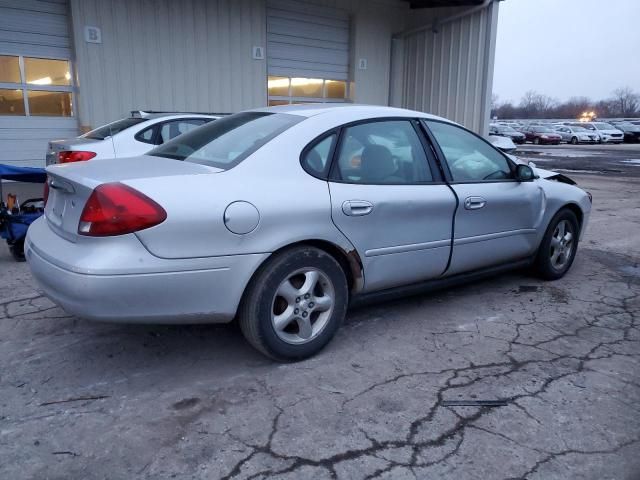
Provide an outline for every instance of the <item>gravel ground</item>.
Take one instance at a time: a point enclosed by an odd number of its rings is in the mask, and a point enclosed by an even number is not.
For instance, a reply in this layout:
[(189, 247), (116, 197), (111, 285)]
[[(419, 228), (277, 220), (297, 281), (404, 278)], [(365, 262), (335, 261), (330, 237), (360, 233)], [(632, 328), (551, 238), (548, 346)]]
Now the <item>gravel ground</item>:
[[(313, 359), (295, 364), (273, 364), (247, 346), (235, 326), (154, 327), (90, 323), (69, 316), (37, 292), (26, 265), (14, 263), (3, 245), (0, 252), (0, 479), (213, 479), (217, 478), (340, 479), (596, 479), (640, 479), (640, 237), (639, 185), (637, 179), (594, 175), (575, 176), (595, 196), (592, 220), (573, 267), (564, 280), (544, 283), (520, 271), (458, 288), (350, 311), (346, 324), (328, 348)], [(451, 400), (505, 400), (504, 407), (446, 406)]]

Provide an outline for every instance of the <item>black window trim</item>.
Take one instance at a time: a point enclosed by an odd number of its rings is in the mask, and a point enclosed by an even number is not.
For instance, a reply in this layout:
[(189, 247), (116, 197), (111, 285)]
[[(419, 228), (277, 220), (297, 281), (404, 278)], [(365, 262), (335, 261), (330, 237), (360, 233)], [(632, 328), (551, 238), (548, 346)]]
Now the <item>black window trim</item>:
[[(346, 123), (328, 130), (311, 141), (302, 151), (300, 157), (300, 162), (303, 169), (312, 176), (333, 183), (360, 185), (394, 186), (437, 185), (442, 185), (447, 183), (443, 179), (434, 154), (431, 150), (427, 148), (428, 144), (423, 133), (419, 127), (418, 119), (413, 117), (395, 116), (389, 117), (381, 117), (362, 119)], [(433, 180), (429, 181), (406, 183), (366, 183), (347, 181), (340, 178), (338, 170), (338, 153), (344, 139), (346, 129), (353, 126), (384, 121), (405, 121), (411, 125), (415, 132), (421, 144), (427, 162), (426, 166), (430, 169)], [(312, 148), (325, 138), (333, 133), (337, 133), (337, 139), (333, 143), (328, 164), (322, 178), (312, 174), (304, 167), (303, 159), (306, 152)]]
[[(160, 130), (165, 124), (177, 121), (194, 120), (203, 120), (203, 123), (197, 127), (203, 126), (203, 125), (217, 119), (213, 118), (210, 119), (205, 117), (180, 117), (182, 118), (167, 119), (153, 124), (142, 130), (141, 130), (134, 135), (134, 139), (139, 142), (151, 145), (158, 146), (162, 145), (162, 143), (155, 143), (159, 140)], [(139, 138), (145, 131), (154, 129), (151, 142)]]
[[(316, 137), (304, 147), (300, 154), (300, 164), (305, 172), (314, 177), (321, 180), (328, 181), (329, 174), (331, 167), (334, 154), (337, 145), (340, 131), (340, 127), (336, 127), (322, 133), (322, 134)], [(316, 147), (320, 143), (333, 134), (335, 137), (331, 144), (327, 160), (322, 173), (320, 174), (307, 168), (305, 160), (308, 153)]]
[[(424, 117), (420, 119), (420, 123), (435, 151), (440, 165), (444, 172), (447, 183), (451, 185), (462, 184), (477, 184), (500, 183), (516, 183), (520, 182), (515, 177), (516, 164), (505, 154), (480, 135), (460, 125), (448, 121)], [(445, 156), (429, 127), (427, 122), (441, 123), (458, 128), (471, 134), (485, 143), (502, 156), (506, 160), (509, 167), (514, 178), (504, 179), (495, 179), (472, 181), (454, 181)]]

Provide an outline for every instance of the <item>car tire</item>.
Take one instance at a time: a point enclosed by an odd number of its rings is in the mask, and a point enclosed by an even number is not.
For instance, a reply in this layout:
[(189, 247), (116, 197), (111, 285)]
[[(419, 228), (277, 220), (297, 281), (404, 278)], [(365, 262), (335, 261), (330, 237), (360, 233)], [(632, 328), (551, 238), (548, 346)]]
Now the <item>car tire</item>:
[(275, 361), (287, 362), (305, 359), (319, 352), (332, 338), (345, 318), (349, 300), (348, 286), (345, 273), (337, 260), (321, 249), (309, 246), (301, 246), (288, 249), (276, 254), (265, 263), (254, 276), (247, 288), (239, 309), (238, 318), (243, 335), (252, 346)]
[(572, 137), (570, 143), (573, 145), (577, 145), (578, 143), (578, 141), (577, 137)]
[(537, 137), (533, 139), (533, 143), (536, 145), (539, 145), (540, 143), (540, 139)]
[[(542, 279), (549, 280), (555, 280), (563, 277), (570, 268), (574, 260), (577, 251), (579, 235), (579, 223), (576, 216), (571, 210), (564, 208), (557, 213), (551, 220), (540, 245), (534, 263), (534, 267), (537, 273)], [(567, 233), (571, 234), (570, 238), (567, 238)]]

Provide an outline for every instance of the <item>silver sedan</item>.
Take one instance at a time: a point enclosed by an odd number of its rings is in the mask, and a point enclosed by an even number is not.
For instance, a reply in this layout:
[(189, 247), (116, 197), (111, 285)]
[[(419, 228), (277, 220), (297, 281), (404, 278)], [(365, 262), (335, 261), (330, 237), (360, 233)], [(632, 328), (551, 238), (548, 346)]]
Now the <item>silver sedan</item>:
[(479, 136), (452, 122), (419, 112), (385, 107), (309, 105), (277, 107), (243, 112), (216, 121), (181, 136), (138, 158), (48, 166), (48, 194), (45, 216), (30, 226), (25, 249), (31, 271), (46, 294), (70, 313), (89, 319), (124, 322), (228, 322), (237, 318), (248, 342), (267, 355), (281, 361), (300, 359), (315, 354), (329, 342), (344, 319), (349, 303), (453, 284), (511, 268), (531, 265), (545, 279), (560, 279), (570, 268), (591, 212), (591, 197), (566, 177), (518, 163)]

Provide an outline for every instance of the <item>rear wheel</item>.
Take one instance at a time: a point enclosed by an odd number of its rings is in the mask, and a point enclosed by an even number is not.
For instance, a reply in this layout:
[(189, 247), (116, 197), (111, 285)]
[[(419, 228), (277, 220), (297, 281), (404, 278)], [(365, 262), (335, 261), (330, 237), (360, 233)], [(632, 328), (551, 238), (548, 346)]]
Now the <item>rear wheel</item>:
[(303, 246), (290, 249), (276, 255), (263, 266), (248, 286), (239, 311), (239, 323), (244, 336), (251, 345), (266, 355), (278, 361), (294, 361), (310, 357), (322, 349), (332, 338), (344, 319), (348, 303), (348, 288), (345, 275), (340, 265), (333, 257), (322, 250), (312, 247)]
[(578, 244), (579, 224), (575, 215), (570, 209), (561, 209), (553, 218), (549, 224), (539, 248), (535, 263), (535, 268), (537, 272), (543, 279), (552, 280), (558, 279), (564, 276), (571, 266), (574, 260)]
[(533, 142), (535, 145), (539, 145), (540, 144), (540, 140), (537, 136), (536, 138), (534, 138)]

